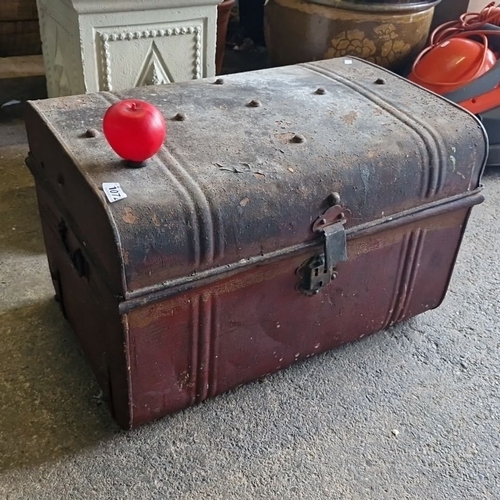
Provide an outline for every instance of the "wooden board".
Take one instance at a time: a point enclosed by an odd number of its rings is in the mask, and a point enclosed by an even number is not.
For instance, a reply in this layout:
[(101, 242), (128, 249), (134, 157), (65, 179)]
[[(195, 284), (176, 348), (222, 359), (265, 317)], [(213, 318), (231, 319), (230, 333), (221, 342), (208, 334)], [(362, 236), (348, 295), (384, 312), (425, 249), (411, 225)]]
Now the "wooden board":
[(41, 54), (41, 42), (39, 24), (37, 20), (31, 21), (0, 21), (0, 57), (20, 56), (27, 55)]
[(0, 79), (5, 79), (22, 78), (43, 76), (45, 73), (43, 59), (42, 55), (35, 55), (31, 56), (15, 57), (0, 58)]
[(36, 0), (2, 0), (0, 10), (0, 21), (13, 21), (34, 20), (38, 20), (38, 15), (36, 3)]

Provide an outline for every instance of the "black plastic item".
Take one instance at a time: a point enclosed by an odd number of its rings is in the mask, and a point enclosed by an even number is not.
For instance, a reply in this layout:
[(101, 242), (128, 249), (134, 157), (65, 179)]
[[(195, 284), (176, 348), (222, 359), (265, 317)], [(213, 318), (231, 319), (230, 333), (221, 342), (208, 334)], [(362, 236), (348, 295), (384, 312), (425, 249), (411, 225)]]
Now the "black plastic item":
[[(488, 136), (488, 159), (486, 163), (488, 167), (500, 167), (500, 104), (496, 107), (476, 115), (482, 123)], [(499, 83), (500, 65), (499, 63), (487, 73), (495, 72), (497, 78), (491, 86), (486, 87), (484, 81), (478, 86), (473, 85), (481, 79), (468, 84), (464, 89), (467, 89), (467, 93), (460, 93), (461, 89), (459, 89), (444, 95), (445, 98), (457, 104), (459, 104), (465, 100), (485, 93), (494, 88)]]
[(500, 107), (498, 107), (477, 116), (481, 121), (487, 133), (489, 142), (489, 151), (488, 155), (487, 166), (492, 166), (496, 167), (500, 166)]
[[(500, 61), (498, 61), (494, 67), (484, 75), (461, 88), (442, 96), (458, 104), (466, 100), (471, 99), (492, 90), (498, 85), (500, 78)], [(488, 135), (489, 145), (489, 153), (487, 163), (488, 166), (500, 167), (500, 106), (476, 115), (481, 121)]]
[(476, 79), (460, 88), (446, 94), (443, 96), (452, 101), (459, 103), (478, 96), (490, 91), (500, 82), (500, 60), (499, 59), (492, 68), (484, 74)]
[(239, 9), (240, 23), (243, 29), (245, 37), (253, 40), (255, 44), (265, 45), (264, 32), (264, 8), (265, 0), (239, 0)]

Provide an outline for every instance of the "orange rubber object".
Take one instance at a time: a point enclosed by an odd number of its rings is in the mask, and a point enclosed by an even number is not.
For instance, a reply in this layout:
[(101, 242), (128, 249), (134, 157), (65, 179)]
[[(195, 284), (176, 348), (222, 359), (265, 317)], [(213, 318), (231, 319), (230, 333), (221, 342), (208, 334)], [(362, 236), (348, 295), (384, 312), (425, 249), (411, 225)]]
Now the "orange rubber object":
[(459, 36), (443, 42), (424, 51), (416, 62), (408, 79), (438, 94), (446, 94), (459, 88), (479, 77), (492, 68), (496, 62), (495, 54), (489, 49), (487, 40), (484, 35), (482, 43)]

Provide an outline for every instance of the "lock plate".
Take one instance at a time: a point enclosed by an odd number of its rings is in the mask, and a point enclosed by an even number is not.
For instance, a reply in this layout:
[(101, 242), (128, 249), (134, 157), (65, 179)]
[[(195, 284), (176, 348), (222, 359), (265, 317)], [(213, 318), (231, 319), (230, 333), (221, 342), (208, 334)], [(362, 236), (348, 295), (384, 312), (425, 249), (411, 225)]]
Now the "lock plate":
[(337, 277), (337, 273), (336, 268), (339, 262), (347, 261), (347, 243), (344, 225), (346, 222), (346, 214), (348, 211), (343, 209), (338, 203), (328, 209), (323, 215), (316, 220), (312, 227), (313, 231), (323, 234), (324, 248), (323, 252), (309, 259), (299, 268), (298, 273), (302, 279), (298, 287), (300, 291), (306, 295), (315, 295)]

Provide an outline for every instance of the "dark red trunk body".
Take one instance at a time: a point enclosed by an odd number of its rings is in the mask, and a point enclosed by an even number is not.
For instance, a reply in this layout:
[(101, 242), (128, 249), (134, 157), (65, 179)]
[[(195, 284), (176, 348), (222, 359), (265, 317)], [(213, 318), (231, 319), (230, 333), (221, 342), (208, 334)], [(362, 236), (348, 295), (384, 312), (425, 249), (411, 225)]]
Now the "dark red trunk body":
[[(350, 65), (342, 59), (225, 77), (224, 89), (207, 81), (131, 90), (126, 96), (98, 94), (32, 103), (26, 117), (31, 153), (28, 163), (36, 179), (42, 221), (51, 271), (60, 302), (90, 361), (118, 422), (126, 428), (142, 424), (283, 368), (299, 360), (384, 329), (390, 325), (438, 306), (444, 298), (471, 208), (482, 201), (480, 179), (488, 147), (484, 131), (476, 119), (450, 103), (372, 65), (353, 59)], [(85, 137), (85, 129), (98, 128), (108, 104), (124, 97), (142, 98), (158, 106), (168, 119), (185, 112), (186, 121), (170, 120), (167, 146), (142, 169), (128, 169), (112, 154), (102, 137)], [(128, 198), (109, 205), (100, 189), (103, 182), (120, 182)]]

